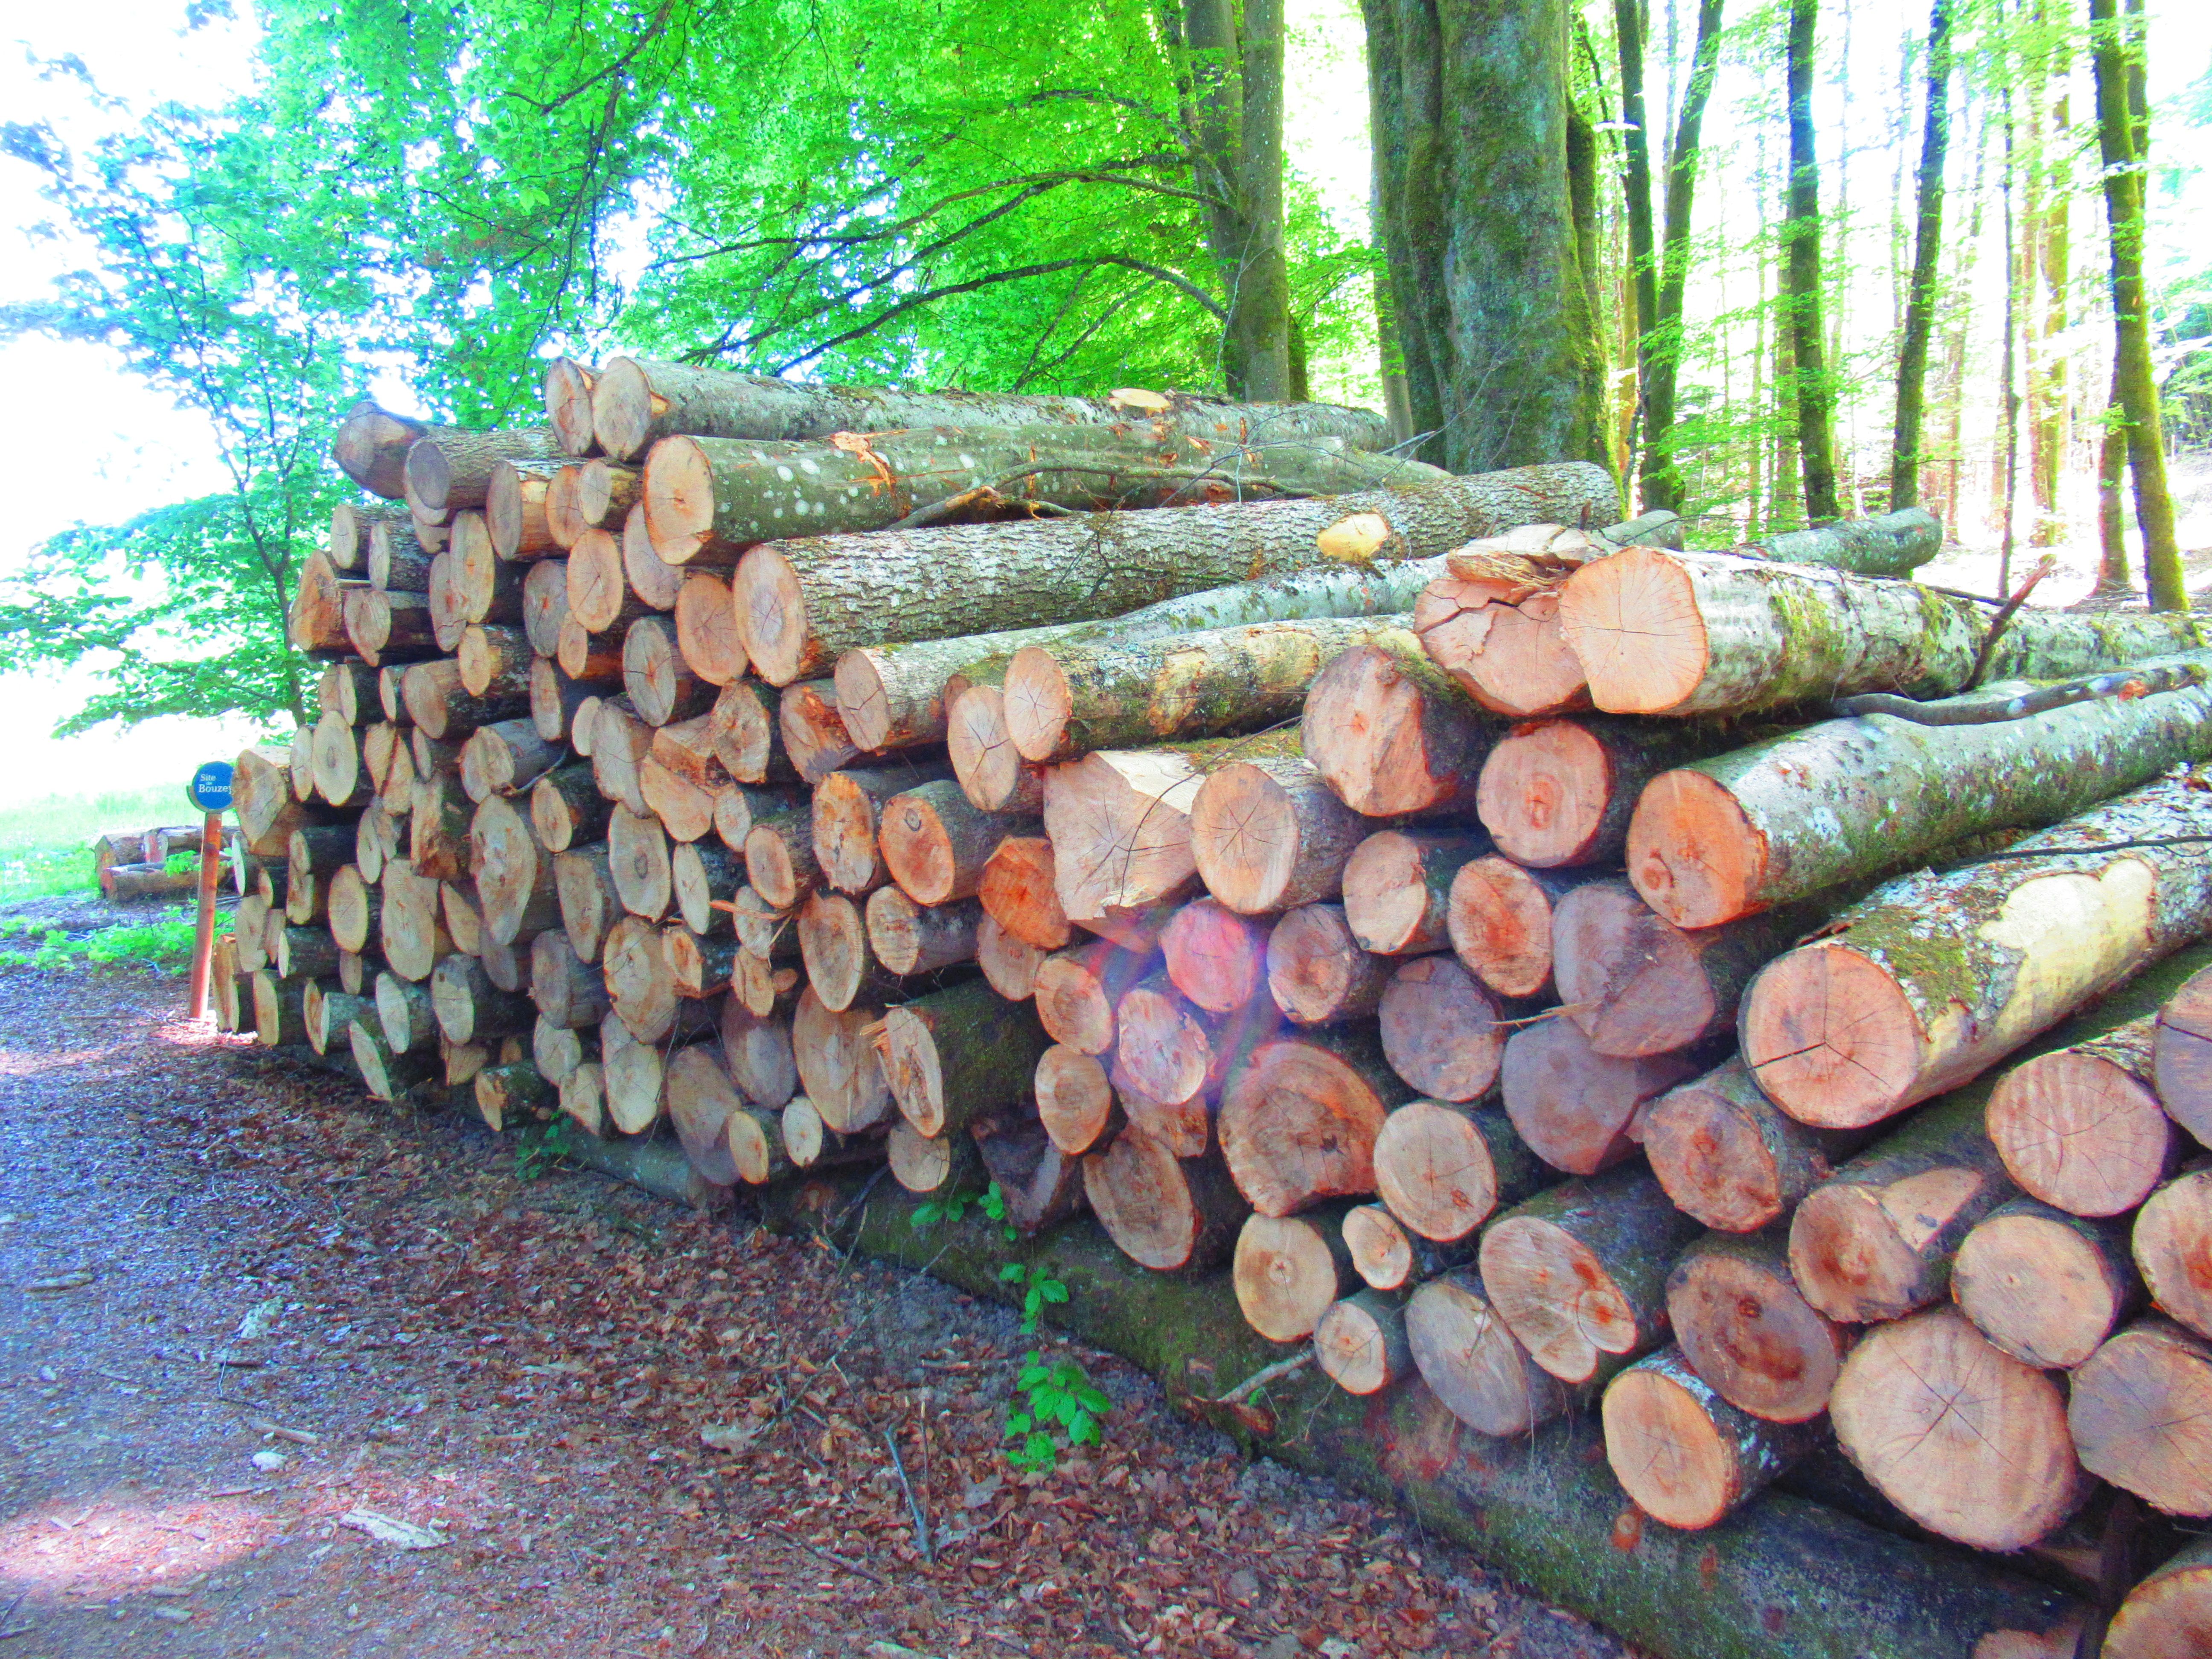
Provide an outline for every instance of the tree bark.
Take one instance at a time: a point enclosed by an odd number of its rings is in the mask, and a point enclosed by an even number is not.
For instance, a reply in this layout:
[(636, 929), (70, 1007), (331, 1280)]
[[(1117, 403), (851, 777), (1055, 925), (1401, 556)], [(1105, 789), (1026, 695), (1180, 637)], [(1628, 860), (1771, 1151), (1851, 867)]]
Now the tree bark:
[(472, 732), (463, 747), (459, 762), (459, 776), (465, 794), (478, 804), (494, 796), (513, 796), (530, 788), (566, 756), (564, 748), (539, 736), (534, 721), (526, 718), (492, 723)]
[(1811, 1430), (1768, 1422), (1732, 1406), (1691, 1366), (1680, 1349), (1671, 1346), (1644, 1358), (1613, 1379), (1603, 1395), (1601, 1414), (1608, 1464), (1633, 1503), (1661, 1523), (1689, 1531), (1711, 1528), (1761, 1491), (1817, 1443)]
[(378, 523), (369, 532), (364, 569), (373, 589), (388, 592), (427, 593), (434, 550), (424, 546), (411, 527), (411, 520)]
[(1376, 1138), (1373, 1156), (1376, 1190), (1393, 1217), (1421, 1239), (1445, 1244), (1467, 1240), (1501, 1206), (1516, 1205), (1553, 1179), (1500, 1109), (1417, 1098), (1391, 1111)]
[(800, 781), (812, 787), (854, 759), (860, 752), (845, 731), (836, 710), (831, 681), (823, 679), (787, 686), (780, 696), (776, 722), (782, 750)]
[[(1434, 557), (1475, 536), (1534, 520), (1576, 521), (1586, 509), (1601, 522), (1617, 516), (1617, 495), (1610, 477), (1589, 463), (1559, 463), (1419, 486), (1304, 501), (1256, 503), (780, 541), (753, 549), (739, 565), (733, 593), (741, 632), (757, 672), (778, 685), (829, 670), (844, 649), (1115, 616), (1162, 599), (1352, 560), (1360, 563)], [(1334, 526), (1377, 519), (1380, 540), (1356, 542), (1349, 554), (1319, 538)]]
[(441, 959), (429, 981), (432, 1005), (442, 1033), (449, 1042), (460, 1045), (482, 1044), (488, 1039), (529, 1029), (536, 1015), (528, 998), (503, 992), (491, 982), (478, 958), (457, 953)]
[(1222, 1152), (1239, 1191), (1262, 1215), (1287, 1216), (1331, 1197), (1365, 1195), (1374, 1190), (1373, 1147), (1388, 1111), (1408, 1093), (1388, 1070), (1374, 1033), (1355, 1028), (1348, 1032), (1316, 1033), (1262, 1043), (1224, 1089), (1216, 1128)]
[(793, 793), (756, 806), (744, 842), (745, 866), (750, 884), (768, 906), (779, 912), (791, 912), (823, 881), (816, 854), (810, 805), (805, 796)]
[(1926, 51), (1923, 131), (1917, 176), (1914, 253), (1908, 288), (1897, 374), (1889, 500), (1892, 509), (1918, 505), (1927, 356), (1937, 301), (1944, 200), (1944, 171), (1948, 148), (1951, 0), (1933, 0)]
[(973, 1121), (1013, 1112), (1029, 1100), (1036, 1063), (1049, 1044), (1029, 1006), (1000, 999), (981, 980), (974, 980), (892, 1008), (884, 1015), (882, 1066), (893, 1097), (908, 1121), (924, 1136), (964, 1132)]
[(485, 505), (495, 465), (503, 460), (561, 460), (557, 441), (549, 428), (534, 427), (481, 432), (455, 428), (428, 428), (406, 451), (404, 486), (409, 504), (420, 514), (443, 515)]
[(1463, 966), (1448, 954), (1437, 954), (1401, 961), (1382, 997), (1378, 1012), (1383, 1051), (1393, 1071), (1414, 1091), (1438, 1099), (1462, 1102), (1482, 1098), (1497, 1085), (1508, 1029), (1498, 1005)]
[(1975, 1548), (2002, 1551), (2022, 1548), (2044, 1538), (2068, 1517), (2088, 1492), (2067, 1426), (2065, 1402), (2056, 1381), (1996, 1348), (1954, 1310), (1941, 1308), (1875, 1329), (1846, 1358), (1832, 1396), (1831, 1415), (1839, 1444), (1881, 1493), (1921, 1526)]
[(2027, 1197), (2006, 1202), (1977, 1224), (1960, 1246), (1954, 1262), (1952, 1295), (1958, 1307), (1992, 1343), (2014, 1358), (2041, 1370), (2071, 1370), (2088, 1360), (2139, 1301), (2142, 1285), (2129, 1258), (2125, 1230), (2117, 1224), (2083, 1219)]
[[(985, 812), (976, 809), (951, 779), (927, 780), (926, 773), (908, 769), (908, 785), (883, 803), (877, 833), (883, 870), (899, 887), (919, 903), (939, 906), (979, 894), (993, 854), (1009, 835), (1028, 836), (1039, 828), (1036, 818)], [(817, 811), (819, 821), (821, 794), (817, 791)]]
[(1269, 933), (1267, 956), (1269, 994), (1291, 1020), (1304, 1025), (1325, 1025), (1376, 1017), (1398, 963), (1361, 951), (1354, 940), (1341, 904), (1313, 903), (1286, 912)]
[(1787, 1424), (1811, 1422), (1825, 1411), (1850, 1338), (1844, 1328), (1817, 1311), (1799, 1291), (1790, 1269), (1786, 1228), (1774, 1224), (1753, 1234), (1708, 1233), (1686, 1248), (1668, 1274), (1666, 1291), (1669, 1321), (1676, 1340), (1694, 1368), (1731, 1404), (1762, 1419)]
[(732, 933), (732, 905), (744, 881), (743, 858), (722, 847), (703, 842), (687, 842), (673, 848), (670, 859), (672, 890), (678, 913), (688, 930), (704, 938)]
[[(2045, 1029), (2212, 927), (2212, 874), (2197, 848), (2130, 846), (2100, 854), (2099, 846), (2201, 833), (2207, 817), (2202, 798), (2177, 781), (2163, 781), (2015, 845), (2009, 856), (1948, 872), (1900, 878), (1844, 913), (1823, 939), (1784, 955), (1759, 975), (1746, 994), (1741, 1024), (1745, 1056), (1764, 1091), (1794, 1118), (1826, 1127), (1856, 1127), (1876, 1121), (1972, 1078)], [(1946, 947), (1930, 951), (1931, 929)]]
[(1782, 240), (1783, 327), (1788, 331), (1792, 354), (1791, 382), (1807, 520), (1814, 523), (1839, 517), (1832, 428), (1835, 392), (1826, 366), (1827, 345), (1823, 319), (1822, 221), (1816, 133), (1812, 108), (1819, 0), (1790, 0), (1786, 40), (1790, 153)]
[(1649, 347), (1657, 325), (1659, 269), (1656, 246), (1650, 121), (1647, 113), (1644, 58), (1648, 11), (1643, 0), (1613, 0), (1614, 33), (1621, 97), (1622, 179), (1626, 205), (1627, 262), (1624, 330), (1636, 342), (1636, 416), (1641, 416), (1645, 407), (1650, 376)]
[[(2165, 1110), (2201, 1143), (2212, 1146), (2212, 968), (2198, 969), (2168, 994), (2158, 1019), (2154, 1044), (2154, 1085)], [(2176, 963), (2197, 962), (2196, 951), (2185, 951), (2175, 957)]]
[[(2071, 1376), (2068, 1424), (2081, 1462), (2089, 1471), (2166, 1513), (2193, 1517), (2212, 1515), (2212, 1346), (2163, 1319), (2139, 1320), (2107, 1342)], [(2130, 1617), (2124, 1608), (2106, 1642), (2107, 1653), (2135, 1650), (2113, 1645)]]
[(1676, 1206), (1718, 1232), (1751, 1233), (1784, 1219), (1802, 1199), (1834, 1175), (1836, 1164), (1858, 1149), (1867, 1137), (1860, 1132), (1817, 1129), (1797, 1122), (1766, 1100), (1740, 1058), (1732, 1058), (1711, 1072), (1674, 1088), (1650, 1105), (1640, 1125), (1643, 1146), (1655, 1176)]

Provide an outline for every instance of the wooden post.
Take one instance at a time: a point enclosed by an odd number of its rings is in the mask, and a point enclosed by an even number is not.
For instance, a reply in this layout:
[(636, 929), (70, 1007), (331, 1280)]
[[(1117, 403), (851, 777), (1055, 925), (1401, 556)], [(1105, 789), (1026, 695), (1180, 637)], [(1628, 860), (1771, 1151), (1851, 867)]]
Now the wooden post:
[(223, 841), (222, 816), (220, 811), (205, 814), (200, 852), (195, 941), (190, 978), (190, 1018), (196, 1022), (205, 1018), (208, 1008), (211, 959), (215, 933), (215, 903), (222, 871)]

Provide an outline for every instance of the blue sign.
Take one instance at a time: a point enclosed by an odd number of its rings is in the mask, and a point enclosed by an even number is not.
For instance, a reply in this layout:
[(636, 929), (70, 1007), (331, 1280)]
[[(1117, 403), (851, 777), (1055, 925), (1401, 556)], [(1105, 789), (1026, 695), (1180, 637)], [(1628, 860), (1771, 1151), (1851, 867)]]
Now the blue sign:
[(215, 760), (203, 764), (194, 773), (185, 791), (190, 804), (204, 813), (220, 813), (232, 806), (233, 763)]

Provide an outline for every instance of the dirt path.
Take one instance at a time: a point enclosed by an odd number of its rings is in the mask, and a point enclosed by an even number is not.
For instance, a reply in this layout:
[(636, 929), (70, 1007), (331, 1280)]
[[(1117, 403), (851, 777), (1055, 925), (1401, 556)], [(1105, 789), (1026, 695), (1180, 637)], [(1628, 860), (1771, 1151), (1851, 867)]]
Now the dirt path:
[[(1020, 1337), (1007, 1316), (922, 1279), (673, 1209), (583, 1172), (522, 1179), (513, 1147), (458, 1120), (392, 1117), (347, 1085), (181, 1024), (176, 981), (129, 975), (14, 973), (0, 986), (0, 1659), (111, 1655), (321, 1659), (325, 1656), (998, 1655), (1520, 1655), (1524, 1659), (1616, 1659), (1628, 1650), (1515, 1592), (1401, 1519), (1267, 1465), (1243, 1465), (1224, 1442), (1171, 1416), (1148, 1381), (1110, 1358), (1081, 1355), (1116, 1402), (1103, 1449), (1034, 1480), (1008, 1468), (996, 1448)], [(370, 1515), (404, 1523), (434, 1547), (405, 1549), (374, 1536)], [(916, 1550), (915, 1506), (927, 1516), (933, 1560)]]

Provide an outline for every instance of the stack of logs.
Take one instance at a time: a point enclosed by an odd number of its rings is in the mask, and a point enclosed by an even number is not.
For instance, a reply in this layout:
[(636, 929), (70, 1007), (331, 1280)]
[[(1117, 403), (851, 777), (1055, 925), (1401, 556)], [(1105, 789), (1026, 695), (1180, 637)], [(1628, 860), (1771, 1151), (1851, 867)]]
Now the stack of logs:
[[(349, 1059), (373, 1094), (424, 1104), (462, 1089), (493, 1129), (557, 1116), (641, 1159), (682, 1160), (695, 1195), (874, 1161), (917, 1194), (995, 1188), (1024, 1231), (1088, 1211), (1128, 1256), (1160, 1273), (1230, 1274), (1248, 1322), (1363, 1395), (1415, 1378), (1477, 1433), (1509, 1437), (1593, 1410), (1626, 1495), (1666, 1527), (1711, 1528), (1775, 1481), (1982, 1551), (2037, 1551), (2051, 1572), (2112, 1598), (2116, 1535), (2157, 1540), (2141, 1516), (2212, 1516), (2212, 1171), (2184, 1165), (2212, 1121), (2212, 804), (2185, 769), (2212, 756), (2212, 655), (2188, 617), (2012, 610), (1905, 580), (1937, 545), (1925, 514), (1850, 522), (1725, 553), (1684, 552), (1671, 514), (1620, 525), (1612, 481), (1583, 463), (1457, 479), (1388, 456), (1381, 422), (1358, 410), (1115, 393), (1107, 399), (860, 392), (625, 358), (549, 372), (545, 426), (491, 433), (423, 426), (364, 405), (333, 445), (340, 466), (382, 501), (344, 506), (301, 583), (295, 638), (326, 659), (319, 718), (285, 756), (241, 756), (234, 793), (258, 872), (216, 979), (228, 1023)], [(2118, 1612), (2106, 1652), (2165, 1655), (2212, 1598), (2212, 1564), (2183, 1555)]]
[(173, 872), (167, 862), (173, 854), (198, 853), (202, 848), (202, 830), (195, 825), (153, 829), (141, 832), (104, 835), (92, 845), (94, 881), (104, 897), (118, 902), (180, 894), (193, 891), (199, 882), (197, 866)]

